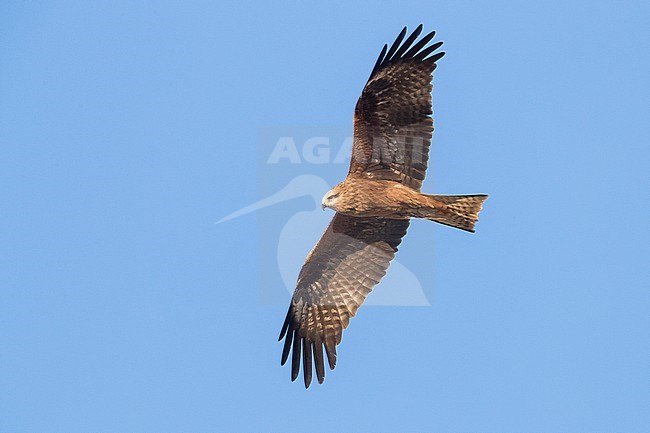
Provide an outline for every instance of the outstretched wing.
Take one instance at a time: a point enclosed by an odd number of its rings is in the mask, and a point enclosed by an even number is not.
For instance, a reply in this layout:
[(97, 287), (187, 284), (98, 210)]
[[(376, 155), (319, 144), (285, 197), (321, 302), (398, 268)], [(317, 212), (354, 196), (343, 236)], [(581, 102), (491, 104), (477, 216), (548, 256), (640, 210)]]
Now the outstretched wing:
[(442, 41), (428, 45), (436, 32), (431, 32), (414, 44), (423, 29), (421, 24), (402, 44), (407, 31), (405, 27), (390, 48), (385, 45), (355, 107), (354, 120), (354, 136), (350, 170), (350, 174), (364, 174), (372, 178), (397, 181), (419, 191), (424, 178), (427, 166), (429, 147), (433, 129), (431, 93), (432, 89), (432, 74), (436, 66), (436, 61), (444, 56), (444, 52), (433, 53), (442, 45)]
[(325, 376), (323, 346), (331, 369), (336, 365), (336, 345), (340, 343), (343, 331), (369, 293), (384, 275), (409, 225), (410, 221), (372, 218), (357, 218), (336, 214), (320, 240), (309, 254), (300, 272), (295, 291), (279, 339), (285, 338), (281, 364), (285, 364), (292, 351), (292, 364), (291, 375), (292, 381), (297, 378), (302, 357), (305, 386), (309, 387), (312, 377), (312, 365), (314, 365), (318, 381), (322, 383)]

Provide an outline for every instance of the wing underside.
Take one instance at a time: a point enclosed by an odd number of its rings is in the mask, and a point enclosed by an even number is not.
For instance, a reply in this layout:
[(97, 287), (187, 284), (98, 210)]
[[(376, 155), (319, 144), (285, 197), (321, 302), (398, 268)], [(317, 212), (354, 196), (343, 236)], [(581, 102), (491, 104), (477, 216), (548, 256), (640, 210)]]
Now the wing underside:
[(421, 187), (426, 172), (430, 143), (433, 131), (432, 106), (432, 76), (438, 60), (444, 56), (445, 52), (436, 52), (443, 42), (428, 45), (436, 32), (431, 32), (415, 42), (422, 30), (421, 24), (404, 42), (406, 27), (390, 48), (384, 47), (355, 107), (353, 148), (349, 173), (357, 175), (361, 174), (377, 179), (397, 181), (417, 190)]
[(336, 346), (341, 342), (342, 332), (372, 289), (383, 277), (407, 229), (409, 221), (371, 218), (357, 218), (336, 214), (332, 221), (313, 250), (308, 256), (300, 272), (296, 288), (279, 339), (285, 338), (282, 360), (282, 365), (287, 361), (291, 352), (292, 364), (291, 375), (293, 380), (297, 379), (302, 359), (305, 386), (310, 386), (313, 364), (318, 380), (321, 384), (325, 376), (323, 348), (331, 370), (336, 365)]

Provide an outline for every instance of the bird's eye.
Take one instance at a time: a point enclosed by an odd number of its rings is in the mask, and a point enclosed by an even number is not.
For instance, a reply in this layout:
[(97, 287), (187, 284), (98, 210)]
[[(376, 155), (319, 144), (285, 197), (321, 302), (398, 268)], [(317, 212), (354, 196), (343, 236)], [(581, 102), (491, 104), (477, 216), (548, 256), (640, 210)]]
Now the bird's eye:
[(330, 195), (327, 199), (327, 200), (331, 200), (339, 196), (337, 195), (339, 194), (332, 194), (334, 195)]

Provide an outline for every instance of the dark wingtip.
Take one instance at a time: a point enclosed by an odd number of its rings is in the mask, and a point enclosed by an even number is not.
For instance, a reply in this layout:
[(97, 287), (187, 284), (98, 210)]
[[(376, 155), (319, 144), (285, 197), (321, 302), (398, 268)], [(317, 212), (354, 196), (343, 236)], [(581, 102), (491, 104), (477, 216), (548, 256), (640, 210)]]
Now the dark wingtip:
[(295, 381), (298, 375), (300, 368), (301, 343), (301, 338), (297, 334), (296, 330), (294, 335), (292, 352), (291, 381)]
[(399, 48), (395, 53), (390, 60), (392, 61), (396, 61), (402, 58), (407, 49), (409, 49), (413, 43), (417, 38), (420, 34), (422, 30), (422, 25), (420, 24), (407, 39), (403, 42)]
[(404, 54), (403, 58), (412, 58), (416, 54), (430, 41), (435, 37), (436, 31), (431, 31), (431, 32), (422, 37), (417, 43)]
[(324, 380), (325, 374), (322, 343), (319, 339), (312, 344), (313, 356), (317, 379), (319, 384), (322, 384)]
[(393, 56), (399, 47), (407, 32), (407, 27), (405, 26), (399, 34), (391, 46), (385, 58), (387, 62), (391, 61)]
[(371, 70), (370, 78), (375, 74), (381, 65), (388, 48), (387, 44), (384, 44), (384, 45), (374, 66), (372, 72)]
[[(434, 44), (429, 46), (414, 56), (413, 59), (417, 60), (422, 61), (428, 56), (436, 50), (441, 47), (443, 43), (442, 42), (438, 42)], [(438, 53), (431, 57), (432, 58), (439, 55), (439, 53)]]
[(288, 356), (292, 346), (293, 334), (293, 332), (289, 332), (286, 336), (286, 338), (283, 349), (281, 360), (281, 364), (282, 366), (287, 362)]
[(304, 379), (305, 389), (309, 388), (312, 378), (312, 343), (306, 339), (303, 343), (303, 367)]
[(427, 58), (424, 60), (433, 64), (433, 70), (435, 70), (437, 68), (438, 64), (437, 62), (447, 53), (444, 52), (440, 52), (442, 53), (438, 53), (435, 55)]
[(336, 364), (336, 360), (337, 356), (336, 351), (336, 345), (332, 338), (326, 338), (325, 341), (325, 349), (328, 361), (329, 366), (332, 371), (335, 368)]
[(413, 44), (423, 30), (423, 24), (419, 24), (410, 36), (404, 41), (407, 31), (407, 27), (405, 26), (387, 51), (387, 45), (384, 46), (374, 66), (370, 75), (369, 80), (373, 78), (381, 69), (395, 62), (405, 59), (413, 59), (417, 61), (422, 61), (437, 57), (431, 62), (433, 63), (444, 56), (444, 52), (427, 58), (428, 56), (442, 45), (442, 41), (427, 47), (428, 42), (435, 36), (436, 32), (432, 31), (423, 37), (414, 45)]
[(333, 338), (329, 338), (327, 344), (317, 336), (315, 341), (307, 338), (301, 338), (298, 334), (298, 330), (290, 323), (292, 316), (294, 310), (290, 309), (280, 334), (280, 339), (285, 338), (281, 358), (281, 365), (284, 366), (291, 357), (291, 382), (296, 381), (299, 375), (301, 363), (303, 371), (305, 389), (310, 387), (313, 377), (313, 370), (319, 384), (323, 383), (325, 378), (324, 349), (327, 355), (329, 365), (332, 370), (336, 362), (336, 350)]
[(285, 335), (288, 329), (290, 322), (291, 308), (290, 306), (288, 310), (279, 336), (278, 341), (281, 341)]

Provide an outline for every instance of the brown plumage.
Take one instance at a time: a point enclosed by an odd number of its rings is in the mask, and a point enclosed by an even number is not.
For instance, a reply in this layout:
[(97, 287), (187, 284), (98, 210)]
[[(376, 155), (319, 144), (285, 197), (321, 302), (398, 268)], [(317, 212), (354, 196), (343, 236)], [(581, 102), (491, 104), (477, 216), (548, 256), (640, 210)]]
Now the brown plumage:
[(452, 196), (420, 194), (427, 167), (429, 147), (433, 129), (431, 100), (432, 74), (444, 52), (434, 53), (443, 42), (427, 45), (435, 35), (433, 31), (414, 43), (423, 29), (421, 24), (404, 42), (406, 31), (405, 27), (390, 48), (384, 46), (355, 107), (353, 148), (349, 171), (345, 180), (324, 195), (322, 205), (336, 211), (334, 218), (314, 248), (308, 255), (299, 275), (296, 288), (279, 339), (285, 339), (281, 362), (284, 366), (291, 353), (292, 362), (291, 379), (296, 380), (302, 360), (305, 387), (309, 387), (314, 367), (319, 384), (323, 382), (325, 373), (324, 363), (326, 358), (331, 370), (336, 364), (336, 346), (341, 342), (342, 332), (372, 289), (383, 277), (408, 227), (410, 218), (423, 218), (472, 232), (486, 195)]

